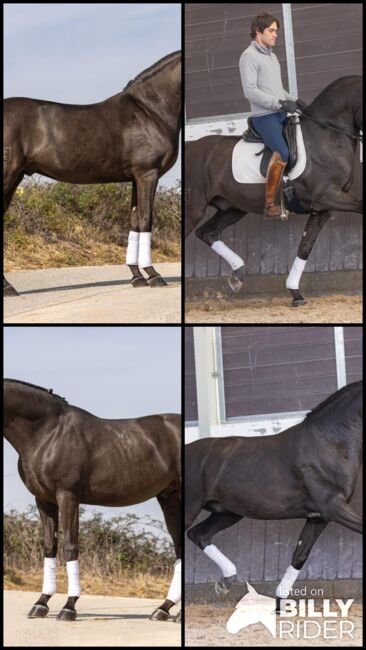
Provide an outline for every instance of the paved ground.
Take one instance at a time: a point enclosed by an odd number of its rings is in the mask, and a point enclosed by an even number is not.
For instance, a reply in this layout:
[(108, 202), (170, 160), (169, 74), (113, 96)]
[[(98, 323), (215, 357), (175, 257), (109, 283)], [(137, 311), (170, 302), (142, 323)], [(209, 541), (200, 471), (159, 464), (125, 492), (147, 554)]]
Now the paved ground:
[[(82, 596), (77, 606), (78, 617), (75, 622), (64, 622), (55, 620), (59, 610), (66, 602), (66, 594), (57, 594), (49, 601), (50, 611), (46, 619), (27, 619), (27, 613), (40, 594), (29, 592), (4, 591), (4, 646), (36, 647), (45, 646), (51, 647), (94, 646), (104, 647), (111, 646), (143, 646), (148, 647), (181, 646), (181, 625), (170, 621), (166, 622), (150, 621), (148, 617), (157, 606), (161, 604), (161, 600), (136, 598), (92, 596)], [(179, 605), (170, 611), (174, 614), (179, 610)]]
[(34, 270), (7, 273), (6, 277), (19, 293), (19, 296), (4, 298), (4, 323), (177, 323), (181, 322), (181, 265), (177, 263), (162, 263), (154, 265), (168, 283), (168, 287), (154, 288), (133, 288), (129, 282), (131, 274), (128, 268), (122, 265), (115, 266), (83, 267), (58, 269)]

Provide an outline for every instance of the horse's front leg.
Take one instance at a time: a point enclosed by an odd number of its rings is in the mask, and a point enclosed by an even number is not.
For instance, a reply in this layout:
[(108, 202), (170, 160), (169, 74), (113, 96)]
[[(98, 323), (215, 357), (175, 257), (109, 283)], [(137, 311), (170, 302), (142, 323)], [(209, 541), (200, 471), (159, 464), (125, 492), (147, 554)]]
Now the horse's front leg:
[(148, 276), (147, 283), (152, 287), (166, 286), (167, 284), (152, 265), (151, 254), (151, 244), (154, 200), (158, 181), (158, 174), (156, 170), (152, 170), (136, 178), (139, 227), (139, 243), (138, 266), (144, 270)]
[(136, 182), (133, 180), (132, 187), (131, 208), (130, 227), (126, 257), (126, 263), (129, 267), (132, 273), (131, 283), (135, 288), (138, 287), (147, 286), (147, 281), (143, 276), (139, 268), (139, 244), (140, 234), (139, 225), (138, 204)]
[(314, 513), (314, 516), (310, 516), (302, 530), (296, 547), (292, 557), (292, 560), (276, 590), (276, 612), (279, 613), (285, 609), (285, 603), (287, 598), (291, 597), (291, 591), (301, 569), (305, 563), (315, 542), (327, 524), (318, 513)]
[(41, 596), (33, 606), (28, 614), (29, 618), (43, 618), (48, 614), (49, 608), (47, 604), (52, 595), (56, 593), (57, 548), (58, 514), (58, 505), (44, 502), (36, 498), (37, 507), (39, 511), (44, 532), (44, 577)]
[(78, 542), (79, 510), (79, 505), (75, 497), (71, 492), (65, 491), (60, 491), (57, 495), (57, 500), (60, 512), (61, 520), (64, 533), (64, 555), (66, 563), (68, 582), (68, 598), (66, 603), (57, 616), (57, 620), (72, 621), (76, 620), (76, 614), (75, 604), (80, 595), (79, 563), (78, 558), (79, 551)]
[(293, 298), (292, 307), (298, 307), (307, 303), (299, 291), (299, 286), (301, 278), (303, 272), (308, 258), (320, 231), (332, 213), (326, 210), (325, 212), (317, 213), (314, 212), (310, 214), (306, 223), (298, 250), (298, 254), (293, 263), (289, 274), (286, 281), (286, 287), (290, 292)]

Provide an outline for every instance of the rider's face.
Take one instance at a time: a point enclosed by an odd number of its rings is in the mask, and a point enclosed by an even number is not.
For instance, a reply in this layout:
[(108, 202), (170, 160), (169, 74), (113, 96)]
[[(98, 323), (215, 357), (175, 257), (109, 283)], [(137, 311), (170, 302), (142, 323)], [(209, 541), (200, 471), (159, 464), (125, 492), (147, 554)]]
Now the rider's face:
[(269, 27), (264, 29), (263, 34), (258, 31), (256, 32), (257, 38), (260, 44), (268, 48), (270, 47), (274, 47), (276, 43), (278, 31), (277, 23), (274, 21)]

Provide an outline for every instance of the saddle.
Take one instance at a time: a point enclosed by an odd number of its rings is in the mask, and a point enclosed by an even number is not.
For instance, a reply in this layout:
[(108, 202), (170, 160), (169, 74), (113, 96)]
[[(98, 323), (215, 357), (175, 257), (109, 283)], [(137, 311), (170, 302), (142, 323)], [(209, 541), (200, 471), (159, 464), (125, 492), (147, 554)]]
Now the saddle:
[[(298, 155), (296, 139), (296, 130), (297, 116), (291, 114), (284, 123), (283, 134), (289, 149), (289, 161), (285, 169), (285, 175), (296, 165)], [(262, 136), (256, 131), (253, 125), (252, 116), (248, 118), (248, 127), (242, 136), (243, 140), (250, 143), (264, 143)], [(255, 154), (258, 156), (263, 154), (260, 166), (260, 171), (263, 177), (266, 178), (268, 166), (273, 152), (265, 145), (261, 151)]]

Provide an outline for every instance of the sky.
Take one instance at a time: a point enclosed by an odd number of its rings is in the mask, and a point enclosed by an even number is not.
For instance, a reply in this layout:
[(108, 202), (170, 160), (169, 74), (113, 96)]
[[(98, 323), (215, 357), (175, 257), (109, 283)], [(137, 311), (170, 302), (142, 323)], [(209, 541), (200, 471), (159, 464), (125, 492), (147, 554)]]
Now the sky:
[[(72, 3), (40, 4), (4, 3), (4, 97), (22, 96), (68, 103), (94, 103), (105, 99), (120, 92), (130, 80), (164, 56), (181, 48), (181, 4), (142, 3), (130, 4), (90, 3), (84, 4)], [(180, 177), (181, 155), (175, 165), (160, 181), (160, 186), (172, 187)]]
[[(20, 327), (4, 326), (4, 377), (26, 381), (47, 388), (53, 388), (54, 392), (66, 398), (69, 403), (104, 418), (126, 418), (166, 412), (181, 413), (180, 365), (181, 361), (180, 327)], [(4, 438), (4, 508), (6, 512), (13, 508), (22, 512), (30, 504), (35, 505), (35, 500), (19, 478), (17, 467), (18, 454)], [(109, 516), (131, 513), (163, 520), (162, 512), (156, 498), (140, 504), (122, 508), (109, 508), (85, 506), (88, 512), (102, 512)]]

